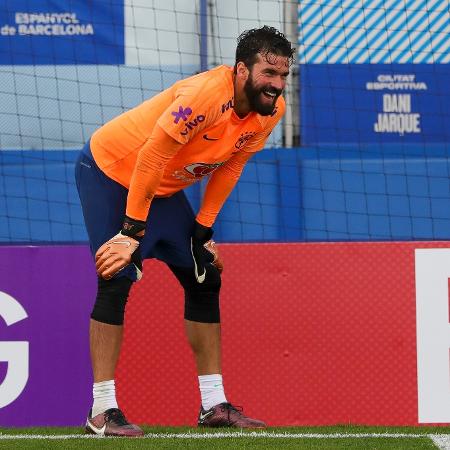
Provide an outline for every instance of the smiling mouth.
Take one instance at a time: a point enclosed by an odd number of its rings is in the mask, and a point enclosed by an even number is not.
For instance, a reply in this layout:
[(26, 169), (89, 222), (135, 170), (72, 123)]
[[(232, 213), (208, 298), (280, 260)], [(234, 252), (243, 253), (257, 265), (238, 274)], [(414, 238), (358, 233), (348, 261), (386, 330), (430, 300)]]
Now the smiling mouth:
[(277, 94), (276, 92), (264, 90), (262, 92), (263, 96), (269, 99), (274, 100), (276, 98)]

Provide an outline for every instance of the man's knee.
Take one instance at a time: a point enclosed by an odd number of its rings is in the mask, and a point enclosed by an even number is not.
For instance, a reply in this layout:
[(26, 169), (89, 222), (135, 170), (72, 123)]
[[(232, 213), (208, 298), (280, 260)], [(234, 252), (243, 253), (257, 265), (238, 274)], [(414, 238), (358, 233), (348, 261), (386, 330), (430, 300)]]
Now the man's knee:
[(184, 318), (191, 321), (206, 323), (220, 323), (219, 295), (221, 286), (221, 276), (218, 270), (212, 265), (208, 264), (206, 268), (206, 275), (204, 283), (198, 283), (195, 277), (193, 268), (185, 268), (174, 266), (169, 266), (183, 287), (185, 292), (185, 311)]
[(110, 280), (105, 280), (99, 276), (98, 281), (98, 288), (96, 300), (93, 310), (91, 314), (91, 318), (99, 322), (114, 325), (122, 325), (124, 321), (125, 307), (131, 287), (133, 282), (129, 278), (125, 277), (114, 278)]

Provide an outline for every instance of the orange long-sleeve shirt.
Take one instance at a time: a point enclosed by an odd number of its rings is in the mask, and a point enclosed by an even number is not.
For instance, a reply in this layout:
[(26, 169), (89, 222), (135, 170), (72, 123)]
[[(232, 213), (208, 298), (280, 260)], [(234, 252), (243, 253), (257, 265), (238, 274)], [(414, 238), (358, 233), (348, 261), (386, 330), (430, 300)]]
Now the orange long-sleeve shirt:
[(233, 111), (233, 69), (224, 65), (219, 67), (177, 82), (171, 87), (136, 107), (120, 115), (97, 130), (91, 138), (91, 150), (96, 163), (108, 176), (129, 189), (127, 204), (127, 215), (137, 220), (146, 220), (153, 196), (168, 196), (211, 174), (197, 219), (202, 225), (211, 226), (226, 199), (236, 183), (245, 164), (252, 155), (263, 148), (270, 133), (285, 112), (284, 98), (279, 97), (274, 113), (270, 116), (262, 116), (253, 112), (241, 120)]

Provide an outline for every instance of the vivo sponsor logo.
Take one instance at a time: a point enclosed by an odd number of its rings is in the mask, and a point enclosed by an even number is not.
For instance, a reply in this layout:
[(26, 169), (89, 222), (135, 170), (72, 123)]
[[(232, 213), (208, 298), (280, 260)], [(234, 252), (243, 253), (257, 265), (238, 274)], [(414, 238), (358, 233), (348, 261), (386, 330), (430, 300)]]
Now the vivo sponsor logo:
[(178, 111), (172, 111), (171, 113), (174, 117), (174, 123), (177, 124), (181, 119), (186, 122), (188, 118), (192, 113), (193, 112), (191, 108), (189, 107), (183, 108), (183, 106), (179, 106), (179, 107)]
[(450, 423), (450, 366), (449, 362), (450, 336), (449, 309), (450, 249), (415, 249), (416, 294), (417, 356), (418, 400), (418, 423)]
[[(29, 341), (0, 341), (0, 361), (7, 362), (7, 371), (5, 377), (0, 385), (0, 408), (7, 406), (16, 400), (23, 391), (27, 383), (29, 376)], [(27, 318), (27, 313), (19, 302), (8, 294), (0, 291), (0, 316), (4, 321), (8, 327)]]
[(181, 135), (185, 136), (186, 135), (190, 132), (189, 131), (193, 129), (198, 126), (198, 124), (204, 121), (205, 120), (205, 116), (203, 115), (199, 115), (192, 121), (188, 121), (184, 130), (182, 132), (181, 130)]

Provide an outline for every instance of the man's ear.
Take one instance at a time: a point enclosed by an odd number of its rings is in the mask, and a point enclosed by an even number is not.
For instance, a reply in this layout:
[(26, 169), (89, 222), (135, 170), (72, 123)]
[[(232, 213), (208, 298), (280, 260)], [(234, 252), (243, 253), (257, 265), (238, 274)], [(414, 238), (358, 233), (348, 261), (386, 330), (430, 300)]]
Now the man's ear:
[(237, 77), (242, 80), (245, 81), (248, 79), (249, 73), (250, 73), (248, 68), (247, 67), (244, 62), (241, 61), (237, 63), (236, 70), (236, 77)]

